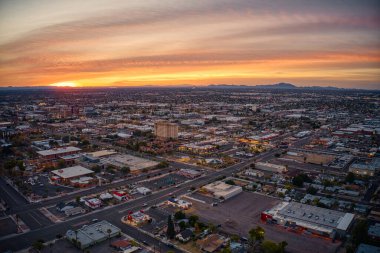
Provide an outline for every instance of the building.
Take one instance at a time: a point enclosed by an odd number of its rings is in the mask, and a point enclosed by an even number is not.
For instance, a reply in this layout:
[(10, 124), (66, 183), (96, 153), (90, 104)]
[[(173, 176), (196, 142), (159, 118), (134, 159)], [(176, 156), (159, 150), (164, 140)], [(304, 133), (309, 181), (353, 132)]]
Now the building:
[(146, 195), (148, 195), (152, 193), (153, 192), (149, 189), (145, 187), (140, 187), (136, 188), (136, 191), (141, 194)]
[(146, 223), (151, 221), (151, 217), (150, 216), (146, 214), (141, 210), (141, 211), (134, 212), (130, 212), (127, 216), (124, 216), (121, 221), (130, 225), (136, 226), (140, 226)]
[(263, 177), (264, 175), (265, 174), (261, 171), (250, 169), (248, 169), (244, 171), (244, 175), (246, 176), (255, 177)]
[(380, 247), (374, 246), (367, 244), (361, 243), (358, 247), (356, 251), (356, 253), (380, 253)]
[(189, 169), (181, 169), (176, 173), (183, 176), (187, 178), (193, 179), (200, 176), (202, 173), (200, 171)]
[(274, 164), (270, 163), (259, 162), (255, 163), (255, 168), (258, 169), (271, 172), (280, 173), (286, 173), (287, 171), (287, 170), (286, 166)]
[(380, 243), (380, 223), (375, 223), (377, 224), (371, 225), (368, 229), (368, 236), (372, 239), (376, 241), (379, 241)]
[(115, 191), (113, 192), (112, 193), (113, 197), (120, 201), (123, 201), (129, 199), (130, 196), (127, 193), (123, 191)]
[(172, 123), (165, 121), (155, 122), (155, 134), (157, 137), (164, 138), (170, 138), (177, 139), (178, 137), (178, 125), (174, 123)]
[(103, 241), (116, 236), (121, 235), (121, 231), (119, 228), (104, 220), (90, 225), (84, 226), (76, 231), (70, 230), (66, 231), (66, 238), (71, 242), (75, 244), (75, 241), (77, 241), (76, 246), (80, 248), (80, 249), (84, 249)]
[(176, 235), (176, 239), (183, 243), (185, 243), (191, 240), (194, 235), (193, 231), (187, 228)]
[(171, 198), (169, 200), (168, 198), (167, 204), (169, 205), (183, 209), (189, 209), (192, 205), (192, 203), (181, 199)]
[(269, 210), (262, 212), (261, 216), (261, 220), (268, 222), (273, 223), (287, 227), (297, 232), (317, 235), (329, 238), (341, 237), (345, 235), (347, 231), (353, 222), (354, 218), (354, 214), (341, 212), (295, 202), (282, 202)]
[(117, 168), (129, 167), (131, 172), (132, 173), (136, 174), (140, 172), (144, 169), (149, 169), (153, 168), (159, 164), (158, 162), (139, 157), (127, 154), (115, 154), (117, 155), (112, 155), (108, 157), (104, 158), (101, 159), (102, 163), (111, 165)]
[(211, 252), (216, 252), (223, 247), (224, 243), (225, 243), (225, 239), (221, 236), (217, 234), (211, 234), (206, 237), (206, 238), (198, 240), (197, 239), (196, 245), (204, 252), (213, 253)]
[(374, 158), (370, 161), (360, 161), (362, 160), (356, 161), (350, 165), (349, 170), (351, 172), (358, 175), (365, 176), (374, 176), (376, 172), (380, 169), (380, 159), (378, 158)]
[(50, 161), (58, 159), (62, 157), (79, 153), (82, 150), (79, 148), (71, 146), (69, 146), (65, 147), (55, 148), (47, 150), (37, 151), (37, 153), (42, 160), (45, 161)]
[(242, 187), (234, 185), (229, 185), (222, 181), (218, 181), (211, 183), (202, 187), (202, 188), (208, 192), (213, 194), (214, 197), (219, 199), (223, 199), (225, 200), (237, 195), (242, 192)]
[(102, 203), (100, 199), (96, 198), (90, 198), (92, 199), (87, 199), (84, 201), (85, 205), (91, 208), (92, 209), (96, 209), (100, 207), (101, 207)]
[(76, 184), (81, 184), (83, 185), (87, 184), (93, 180), (93, 178), (89, 176), (94, 175), (94, 171), (91, 170), (81, 166), (78, 165), (76, 166), (51, 171), (51, 179), (52, 181), (62, 183), (75, 185)]

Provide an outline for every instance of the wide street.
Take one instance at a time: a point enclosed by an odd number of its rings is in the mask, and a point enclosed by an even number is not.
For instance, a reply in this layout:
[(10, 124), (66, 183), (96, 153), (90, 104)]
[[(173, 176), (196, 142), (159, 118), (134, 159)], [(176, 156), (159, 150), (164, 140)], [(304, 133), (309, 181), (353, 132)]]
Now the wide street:
[[(35, 241), (41, 238), (48, 240), (52, 240), (59, 234), (63, 235), (68, 229), (76, 228), (75, 224), (80, 224), (82, 225), (94, 219), (105, 219), (121, 228), (123, 232), (139, 240), (144, 240), (153, 246), (159, 247), (159, 241), (141, 232), (135, 228), (126, 225), (121, 222), (121, 217), (127, 214), (126, 210), (141, 210), (143, 203), (147, 203), (151, 205), (157, 204), (167, 199), (172, 194), (181, 195), (187, 192), (192, 187), (198, 187), (207, 183), (219, 177), (228, 175), (241, 169), (250, 164), (253, 160), (249, 160), (229, 167), (223, 170), (212, 172), (204, 176), (182, 184), (179, 188), (169, 188), (135, 200), (109, 208), (107, 208), (84, 215), (73, 218), (63, 222), (46, 225), (22, 234), (16, 235), (12, 235), (8, 237), (4, 237), (0, 239), (0, 250), (4, 250), (9, 249), (14, 250), (20, 250), (29, 246)], [(264, 154), (258, 155), (255, 159), (262, 158), (274, 153), (271, 151)], [(31, 209), (46, 205), (46, 202), (34, 204)], [(165, 250), (165, 246), (161, 244), (161, 248)], [(49, 204), (53, 204), (54, 202), (49, 202)], [(29, 212), (27, 209), (25, 212)]]
[[(121, 228), (123, 232), (140, 241), (144, 240), (153, 246), (159, 247), (159, 240), (141, 232), (137, 229), (126, 225), (121, 222), (121, 218), (127, 214), (126, 210), (140, 210), (145, 202), (151, 205), (157, 204), (167, 199), (170, 195), (174, 194), (178, 196), (184, 194), (193, 187), (197, 188), (218, 178), (224, 176), (229, 176), (233, 173), (238, 171), (248, 166), (254, 161), (265, 161), (273, 156), (278, 150), (274, 149), (260, 154), (253, 158), (218, 171), (211, 172), (199, 178), (183, 183), (177, 188), (172, 187), (132, 201), (96, 211), (61, 222), (57, 223), (51, 223), (47, 224), (43, 222), (28, 232), (21, 234), (12, 235), (0, 238), (0, 252), (9, 249), (14, 251), (23, 249), (29, 247), (35, 241), (42, 238), (46, 240), (53, 240), (58, 234), (63, 235), (67, 230), (78, 228), (84, 224), (89, 222), (93, 219), (106, 220)], [(111, 187), (115, 187), (138, 181), (148, 175), (143, 175), (138, 177), (133, 178), (110, 185), (105, 185), (77, 193), (37, 203), (29, 204), (24, 204), (20, 207), (13, 207), (13, 213), (19, 214), (22, 220), (24, 214), (33, 216), (28, 219), (31, 224), (30, 219), (38, 219), (35, 215), (36, 209), (46, 206), (53, 205), (61, 201), (66, 201), (79, 196), (101, 192)], [(193, 167), (193, 166), (176, 162), (169, 163), (175, 168), (182, 167)], [(165, 246), (161, 244), (161, 248), (165, 250)]]

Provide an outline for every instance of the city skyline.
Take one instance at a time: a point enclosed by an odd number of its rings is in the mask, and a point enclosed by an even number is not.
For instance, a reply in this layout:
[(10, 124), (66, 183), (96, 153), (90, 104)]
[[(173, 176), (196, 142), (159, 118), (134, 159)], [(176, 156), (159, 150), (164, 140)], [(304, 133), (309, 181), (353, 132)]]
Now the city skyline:
[(79, 3), (75, 1), (55, 2), (43, 0), (29, 2), (17, 1), (2, 1), (0, 5), (0, 87), (13, 86), (98, 86), (113, 87), (117, 86), (234, 84), (239, 85), (254, 85), (287, 82), (300, 86), (335, 86), (345, 88), (380, 89), (380, 84), (380, 31), (380, 3), (376, 1), (327, 1), (309, 2), (293, 0), (281, 1), (190, 1), (186, 2), (170, 1), (91, 1)]

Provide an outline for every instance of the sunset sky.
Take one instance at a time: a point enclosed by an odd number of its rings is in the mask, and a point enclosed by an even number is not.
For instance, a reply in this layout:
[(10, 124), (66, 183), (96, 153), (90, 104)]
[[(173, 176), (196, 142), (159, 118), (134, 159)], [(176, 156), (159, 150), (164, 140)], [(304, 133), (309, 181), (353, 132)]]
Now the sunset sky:
[(241, 84), (250, 85), (288, 82), (301, 86), (314, 85), (380, 89), (380, 0), (251, 0), (177, 0), (173, 1), (159, 0), (119, 0), (66, 0), (62, 1), (44, 0), (0, 0), (0, 86), (43, 86), (47, 85), (70, 86), (178, 85), (185, 84), (203, 85), (212, 84)]

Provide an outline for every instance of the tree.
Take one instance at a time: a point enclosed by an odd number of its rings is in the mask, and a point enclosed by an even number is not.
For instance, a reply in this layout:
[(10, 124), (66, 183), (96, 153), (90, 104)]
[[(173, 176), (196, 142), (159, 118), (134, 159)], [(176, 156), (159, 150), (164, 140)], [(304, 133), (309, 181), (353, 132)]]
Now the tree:
[(191, 215), (189, 218), (189, 225), (193, 227), (195, 224), (199, 219), (200, 218), (196, 215)]
[(235, 185), (235, 182), (234, 181), (230, 179), (230, 180), (225, 181), (225, 183), (231, 185)]
[(179, 226), (181, 230), (185, 230), (187, 226), (185, 221), (182, 221), (178, 223)]
[(284, 253), (285, 251), (285, 247), (289, 244), (285, 241), (283, 241), (277, 244), (274, 242), (267, 240), (265, 240), (262, 244), (261, 246), (264, 253)]
[(303, 187), (303, 183), (306, 182), (312, 182), (312, 180), (305, 174), (300, 174), (296, 176), (295, 176), (292, 181), (293, 185), (297, 186), (298, 187)]
[(174, 214), (174, 218), (177, 220), (185, 219), (186, 217), (185, 213), (181, 211), (179, 211)]
[(129, 174), (131, 170), (130, 169), (129, 167), (123, 167), (122, 166), (121, 171), (124, 175)]
[(264, 238), (265, 233), (264, 229), (259, 226), (257, 226), (257, 227), (250, 230), (249, 233), (249, 238), (248, 242), (249, 248), (249, 252), (256, 252), (257, 248), (261, 243)]
[(109, 242), (109, 245), (111, 245), (110, 240), (111, 237), (110, 237), (112, 230), (111, 229), (107, 229), (108, 238)]
[(40, 252), (44, 247), (44, 241), (40, 239), (40, 240), (35, 241), (32, 245), (33, 249), (38, 250)]
[(58, 162), (58, 167), (60, 168), (64, 168), (66, 165), (66, 161), (63, 159), (59, 159)]
[(258, 225), (255, 229), (251, 229), (249, 232), (249, 235), (250, 239), (254, 240), (255, 241), (262, 241), (264, 239), (265, 231), (264, 229), (259, 226)]
[(307, 192), (308, 194), (315, 195), (317, 193), (317, 189), (313, 188), (315, 187), (310, 186), (309, 188), (308, 186)]
[(355, 174), (351, 172), (349, 172), (346, 177), (345, 180), (345, 181), (349, 183), (353, 183), (355, 179)]
[(280, 251), (282, 253), (286, 252), (285, 251), (285, 249), (288, 244), (286, 241), (283, 241), (279, 243)]
[(62, 136), (62, 141), (65, 143), (69, 143), (70, 141), (70, 136), (64, 136), (63, 138)]
[(357, 246), (361, 243), (363, 243), (367, 241), (368, 239), (368, 233), (367, 235), (368, 227), (368, 222), (365, 220), (359, 220), (355, 225), (352, 231), (352, 241), (355, 246)]
[(168, 219), (167, 230), (166, 232), (167, 238), (172, 239), (175, 237), (175, 231), (174, 224), (172, 220), (171, 215), (168, 215)]
[(160, 169), (165, 168), (169, 166), (169, 163), (167, 161), (163, 161), (159, 163), (156, 167), (158, 169)]

